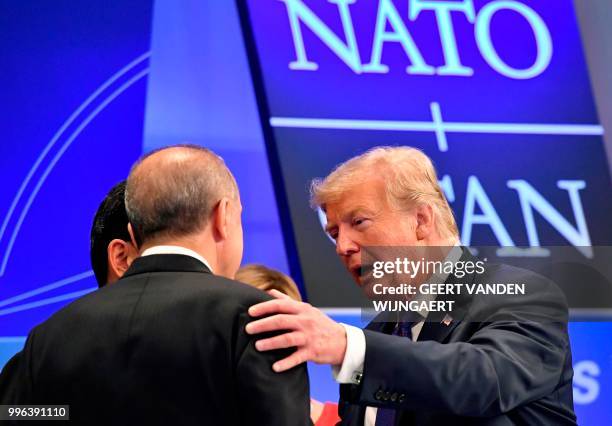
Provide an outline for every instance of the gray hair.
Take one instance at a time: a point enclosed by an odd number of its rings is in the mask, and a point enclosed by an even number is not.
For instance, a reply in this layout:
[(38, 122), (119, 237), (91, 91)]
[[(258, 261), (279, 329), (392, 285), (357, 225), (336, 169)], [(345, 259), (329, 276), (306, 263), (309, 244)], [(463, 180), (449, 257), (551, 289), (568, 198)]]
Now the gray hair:
[(194, 145), (177, 145), (160, 149), (147, 154), (134, 164), (127, 180), (125, 199), (126, 210), (138, 245), (157, 237), (180, 237), (199, 231), (205, 227), (212, 212), (223, 197), (238, 198), (238, 190), (236, 181), (222, 159), (210, 150)]

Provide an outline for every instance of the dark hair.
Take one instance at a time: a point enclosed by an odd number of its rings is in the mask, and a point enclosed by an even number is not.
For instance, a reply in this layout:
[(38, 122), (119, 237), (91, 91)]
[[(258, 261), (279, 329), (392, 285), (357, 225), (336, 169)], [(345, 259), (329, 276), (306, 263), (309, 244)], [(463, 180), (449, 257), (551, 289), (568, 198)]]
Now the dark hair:
[(127, 230), (128, 220), (124, 199), (125, 195), (126, 181), (124, 180), (114, 186), (109, 192), (101, 203), (95, 215), (91, 231), (90, 242), (90, 254), (91, 264), (99, 287), (103, 287), (107, 283), (108, 263), (108, 256), (107, 251), (109, 243), (114, 239), (121, 239), (128, 242), (130, 241), (130, 236)]

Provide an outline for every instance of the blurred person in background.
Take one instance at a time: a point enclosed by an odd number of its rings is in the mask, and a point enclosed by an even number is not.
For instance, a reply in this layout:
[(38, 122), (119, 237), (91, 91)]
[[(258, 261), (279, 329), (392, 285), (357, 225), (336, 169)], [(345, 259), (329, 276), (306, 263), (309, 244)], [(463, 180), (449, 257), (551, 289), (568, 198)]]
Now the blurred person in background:
[(272, 269), (260, 264), (249, 264), (239, 268), (236, 274), (235, 279), (263, 291), (277, 290), (298, 301), (303, 301), (296, 283), (291, 277), (277, 270)]

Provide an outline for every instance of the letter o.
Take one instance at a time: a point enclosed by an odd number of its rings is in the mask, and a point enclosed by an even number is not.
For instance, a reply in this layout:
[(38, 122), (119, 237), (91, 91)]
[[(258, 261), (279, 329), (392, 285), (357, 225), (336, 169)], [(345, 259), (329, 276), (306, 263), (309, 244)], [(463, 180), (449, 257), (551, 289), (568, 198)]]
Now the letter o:
[[(485, 5), (479, 12), (476, 20), (475, 31), (476, 40), (480, 51), (484, 58), (490, 66), (501, 74), (508, 77), (516, 79), (527, 79), (536, 77), (546, 69), (551, 61), (553, 49), (551, 35), (545, 23), (542, 19), (534, 10), (523, 4), (515, 1), (497, 1)], [(537, 48), (537, 56), (535, 62), (531, 67), (524, 69), (516, 69), (509, 66), (500, 58), (493, 45), (490, 35), (490, 23), (493, 15), (503, 9), (512, 10), (522, 15), (527, 21), (534, 32)]]

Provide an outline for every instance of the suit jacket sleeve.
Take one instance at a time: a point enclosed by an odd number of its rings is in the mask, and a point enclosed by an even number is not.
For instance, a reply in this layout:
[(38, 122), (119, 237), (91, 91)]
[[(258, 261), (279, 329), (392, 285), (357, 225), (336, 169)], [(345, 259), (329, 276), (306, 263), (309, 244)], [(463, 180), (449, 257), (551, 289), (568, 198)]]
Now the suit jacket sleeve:
[(413, 342), (408, 339), (365, 330), (366, 352), (362, 383), (358, 386), (349, 386), (342, 395), (349, 404), (380, 406), (404, 410), (422, 410), (444, 412), (461, 416), (492, 416), (507, 412), (518, 406), (550, 394), (561, 381), (572, 379), (561, 376), (570, 353), (566, 322), (558, 320), (568, 314), (563, 297), (555, 293), (540, 294), (529, 300), (519, 300), (492, 307), (492, 312), (485, 322), (477, 324), (478, 330), (465, 341), (444, 344), (434, 341)]
[[(240, 318), (239, 323), (241, 337), (239, 346), (243, 346), (237, 362), (236, 377), (237, 381), (239, 404), (245, 406), (244, 413), (249, 413), (250, 418), (242, 420), (244, 424), (263, 424), (272, 426), (301, 425), (311, 425), (310, 416), (310, 410), (309, 387), (306, 364), (302, 364), (292, 369), (282, 373), (277, 373), (272, 370), (273, 363), (289, 355), (291, 350), (258, 352), (254, 345), (255, 339), (245, 334), (244, 328), (250, 319), (245, 312)], [(268, 337), (270, 335), (258, 335), (257, 339)]]

